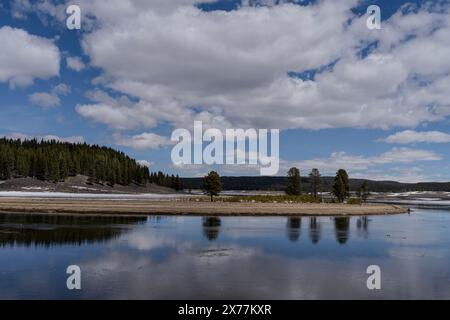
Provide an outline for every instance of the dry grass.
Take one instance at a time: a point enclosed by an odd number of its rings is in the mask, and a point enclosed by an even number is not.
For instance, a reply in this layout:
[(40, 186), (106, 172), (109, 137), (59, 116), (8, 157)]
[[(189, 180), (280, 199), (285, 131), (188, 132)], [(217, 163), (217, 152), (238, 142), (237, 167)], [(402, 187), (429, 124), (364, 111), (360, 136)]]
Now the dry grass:
[(170, 200), (166, 201), (144, 200), (119, 200), (65, 199), (42, 199), (20, 198), (0, 198), (0, 212), (35, 213), (75, 213), (98, 214), (130, 214), (193, 215), (205, 215), (238, 216), (242, 215), (251, 216), (304, 215), (369, 215), (398, 214), (407, 212), (407, 209), (396, 205), (376, 204), (353, 205), (320, 203), (263, 203), (207, 202), (191, 200)]

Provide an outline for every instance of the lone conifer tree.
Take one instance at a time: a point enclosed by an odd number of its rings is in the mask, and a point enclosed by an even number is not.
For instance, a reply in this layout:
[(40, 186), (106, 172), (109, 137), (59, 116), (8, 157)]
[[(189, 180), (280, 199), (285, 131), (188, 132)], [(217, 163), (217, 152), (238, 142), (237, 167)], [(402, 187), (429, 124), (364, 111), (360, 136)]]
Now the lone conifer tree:
[(297, 167), (293, 167), (289, 169), (288, 174), (288, 184), (286, 190), (286, 194), (291, 195), (301, 195), (301, 182), (300, 171)]
[(336, 174), (334, 181), (333, 189), (333, 193), (336, 197), (338, 201), (342, 203), (349, 195), (349, 180), (347, 172), (343, 169), (340, 169)]
[(211, 198), (211, 202), (213, 202), (213, 196), (218, 195), (222, 190), (222, 186), (220, 177), (218, 173), (214, 171), (210, 171), (208, 175), (204, 177), (203, 182), (203, 190), (209, 194)]
[(321, 182), (321, 176), (319, 171), (317, 168), (313, 168), (309, 176), (311, 188), (311, 194), (316, 198), (319, 191)]

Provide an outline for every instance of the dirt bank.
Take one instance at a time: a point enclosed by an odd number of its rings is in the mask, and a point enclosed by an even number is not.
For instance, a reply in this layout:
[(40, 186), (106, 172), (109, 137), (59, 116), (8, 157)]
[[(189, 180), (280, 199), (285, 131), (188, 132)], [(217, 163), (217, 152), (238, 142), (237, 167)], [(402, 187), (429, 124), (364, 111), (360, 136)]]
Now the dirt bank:
[(396, 205), (378, 204), (350, 205), (343, 204), (273, 203), (253, 203), (207, 202), (170, 199), (165, 201), (137, 200), (103, 200), (81, 199), (42, 199), (20, 198), (0, 198), (0, 212), (35, 213), (64, 213), (111, 214), (188, 215), (254, 216), (303, 215), (327, 215), (331, 216), (342, 215), (377, 215), (406, 213), (407, 209)]

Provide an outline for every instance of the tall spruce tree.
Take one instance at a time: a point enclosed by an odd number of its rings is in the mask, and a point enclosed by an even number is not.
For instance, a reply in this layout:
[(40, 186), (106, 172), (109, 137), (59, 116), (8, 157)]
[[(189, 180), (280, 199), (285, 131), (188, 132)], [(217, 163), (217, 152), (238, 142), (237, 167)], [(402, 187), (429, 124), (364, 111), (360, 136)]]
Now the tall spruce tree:
[(333, 189), (333, 193), (339, 202), (344, 202), (346, 198), (348, 198), (350, 194), (349, 189), (349, 178), (347, 173), (344, 169), (340, 169), (336, 174), (334, 181)]
[(301, 182), (300, 171), (297, 167), (293, 167), (289, 169), (288, 174), (288, 184), (286, 190), (285, 189), (286, 194), (291, 195), (301, 195)]
[(314, 195), (312, 196), (317, 197), (319, 190), (320, 192), (321, 182), (321, 175), (318, 169), (314, 167), (309, 175), (309, 180), (311, 188), (311, 195)]

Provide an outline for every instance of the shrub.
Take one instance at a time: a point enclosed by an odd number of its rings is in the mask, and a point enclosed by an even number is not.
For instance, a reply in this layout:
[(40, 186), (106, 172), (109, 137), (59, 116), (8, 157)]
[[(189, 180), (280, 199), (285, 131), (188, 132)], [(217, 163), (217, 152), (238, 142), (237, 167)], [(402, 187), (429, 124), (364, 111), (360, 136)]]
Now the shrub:
[(347, 202), (347, 204), (354, 205), (360, 205), (362, 203), (360, 198), (349, 198)]

